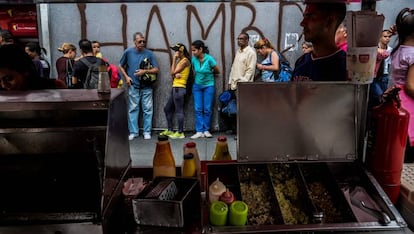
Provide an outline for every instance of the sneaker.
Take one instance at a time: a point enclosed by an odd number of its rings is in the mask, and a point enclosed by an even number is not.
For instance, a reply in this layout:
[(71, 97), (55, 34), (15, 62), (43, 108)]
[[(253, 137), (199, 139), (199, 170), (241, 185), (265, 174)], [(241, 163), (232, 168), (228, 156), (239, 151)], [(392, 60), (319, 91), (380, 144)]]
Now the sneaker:
[(129, 137), (128, 138), (130, 141), (139, 136), (138, 134), (129, 134)]
[(144, 139), (147, 140), (151, 139), (151, 134), (147, 133), (144, 133)]
[(191, 139), (203, 138), (204, 136), (205, 135), (201, 132), (198, 132), (192, 136), (191, 135)]
[(158, 135), (161, 135), (170, 136), (174, 134), (174, 132), (172, 131), (170, 131), (167, 129), (165, 130)]
[(213, 136), (209, 131), (205, 131), (204, 134), (204, 136), (208, 138), (212, 138)]
[(181, 139), (185, 138), (185, 136), (183, 132), (179, 133), (178, 131), (168, 136), (172, 139)]

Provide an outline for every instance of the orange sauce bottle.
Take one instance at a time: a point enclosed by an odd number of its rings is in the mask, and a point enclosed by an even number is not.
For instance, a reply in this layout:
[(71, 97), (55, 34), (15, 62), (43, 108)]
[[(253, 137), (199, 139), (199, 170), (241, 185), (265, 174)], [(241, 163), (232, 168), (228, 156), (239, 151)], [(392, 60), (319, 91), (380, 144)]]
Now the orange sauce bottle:
[(174, 157), (172, 153), (172, 152), (168, 136), (167, 136), (162, 135), (158, 136), (158, 141), (156, 144), (156, 148), (155, 153), (153, 159), (153, 178), (158, 177), (156, 176), (176, 177), (176, 169)]

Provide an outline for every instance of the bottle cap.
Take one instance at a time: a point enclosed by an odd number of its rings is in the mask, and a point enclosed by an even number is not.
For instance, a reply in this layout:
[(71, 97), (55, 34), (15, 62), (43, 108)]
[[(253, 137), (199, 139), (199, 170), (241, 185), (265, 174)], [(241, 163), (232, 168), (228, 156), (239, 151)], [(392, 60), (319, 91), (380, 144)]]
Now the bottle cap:
[(216, 139), (218, 139), (218, 141), (223, 142), (227, 141), (227, 140), (226, 136), (220, 136)]
[(184, 145), (188, 148), (192, 148), (196, 147), (196, 143), (194, 142), (189, 142)]
[(162, 135), (158, 135), (158, 141), (167, 141), (169, 139), (168, 136)]
[(193, 159), (194, 157), (195, 156), (191, 153), (186, 154), (184, 156), (184, 160), (189, 159)]

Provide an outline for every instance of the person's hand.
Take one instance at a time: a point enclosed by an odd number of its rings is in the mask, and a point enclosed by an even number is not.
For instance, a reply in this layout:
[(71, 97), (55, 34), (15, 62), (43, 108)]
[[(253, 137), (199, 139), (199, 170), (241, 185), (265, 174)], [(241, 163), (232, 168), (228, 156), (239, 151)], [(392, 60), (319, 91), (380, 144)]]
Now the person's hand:
[(128, 86), (131, 86), (132, 84), (132, 79), (128, 76), (126, 76), (126, 82)]
[(397, 28), (395, 24), (391, 26), (390, 27), (389, 29), (392, 35), (396, 35), (397, 33)]
[(175, 57), (176, 59), (179, 58), (179, 51), (175, 51), (174, 55), (174, 59)]
[(135, 71), (134, 75), (138, 77), (143, 75), (147, 72), (143, 69), (139, 69)]
[(181, 74), (180, 73), (176, 73), (174, 77), (175, 78), (179, 78), (177, 79), (181, 78)]

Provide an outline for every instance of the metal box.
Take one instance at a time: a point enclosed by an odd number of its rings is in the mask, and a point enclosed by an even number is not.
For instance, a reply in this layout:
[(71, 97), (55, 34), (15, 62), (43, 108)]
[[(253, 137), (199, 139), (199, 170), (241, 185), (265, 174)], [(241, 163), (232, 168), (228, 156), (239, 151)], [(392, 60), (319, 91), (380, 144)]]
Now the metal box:
[(205, 223), (206, 231), (212, 233), (310, 232), (321, 231), (337, 232), (381, 231), (385, 233), (396, 232), (403, 232), (408, 228), (406, 223), (374, 178), (365, 168), (362, 162), (366, 114), (368, 85), (358, 85), (342, 82), (293, 82), (289, 83), (239, 83), (237, 91), (238, 99), (238, 139), (237, 144), (238, 154), (236, 163), (207, 163), (207, 183), (205, 190), (218, 177), (235, 194), (236, 198), (245, 201), (250, 206), (247, 225), (238, 227), (232, 226), (216, 227)]
[(137, 224), (142, 225), (169, 227), (182, 227), (191, 225), (194, 223), (199, 223), (200, 213), (200, 185), (197, 179), (187, 178), (156, 177), (132, 202), (134, 217)]
[(0, 195), (0, 232), (23, 233), (28, 230), (35, 234), (47, 230), (58, 233), (66, 233), (70, 230), (77, 233), (111, 233), (109, 219), (118, 206), (117, 202), (123, 202), (120, 198), (123, 180), (131, 165), (129, 149), (127, 118), (127, 102), (124, 90), (114, 89), (110, 95), (101, 96), (94, 90), (81, 90), (66, 89), (62, 90), (43, 90), (23, 92), (0, 92), (0, 184), (2, 188)]

